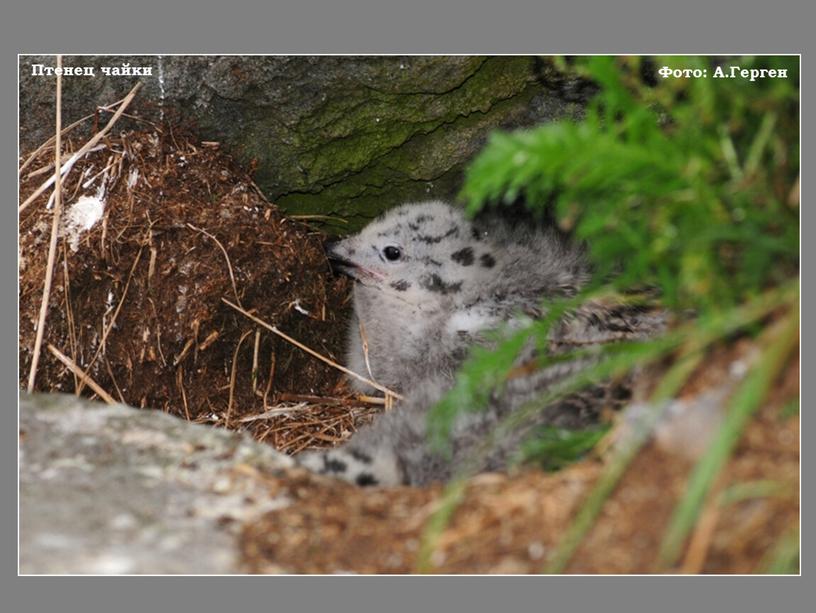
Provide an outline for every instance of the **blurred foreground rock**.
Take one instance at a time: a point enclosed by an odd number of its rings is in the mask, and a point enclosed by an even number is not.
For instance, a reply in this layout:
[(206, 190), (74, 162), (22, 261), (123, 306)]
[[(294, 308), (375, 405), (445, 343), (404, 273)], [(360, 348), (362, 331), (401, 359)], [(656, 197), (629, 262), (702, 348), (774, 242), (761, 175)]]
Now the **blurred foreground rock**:
[(288, 504), (285, 496), (274, 496), (259, 470), (274, 471), (292, 465), (292, 460), (240, 434), (188, 423), (160, 412), (94, 403), (68, 395), (22, 396), (20, 406), (20, 572), (24, 574), (170, 574), (229, 573), (238, 571), (235, 536), (241, 523)]

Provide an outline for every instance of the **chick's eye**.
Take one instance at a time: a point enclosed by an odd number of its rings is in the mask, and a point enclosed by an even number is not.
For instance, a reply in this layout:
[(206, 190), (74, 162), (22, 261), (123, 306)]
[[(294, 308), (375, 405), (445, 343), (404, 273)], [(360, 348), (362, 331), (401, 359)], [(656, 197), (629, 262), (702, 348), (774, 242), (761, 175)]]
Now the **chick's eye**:
[(395, 261), (400, 259), (402, 255), (401, 251), (398, 247), (394, 246), (386, 246), (383, 250), (384, 257), (390, 261)]

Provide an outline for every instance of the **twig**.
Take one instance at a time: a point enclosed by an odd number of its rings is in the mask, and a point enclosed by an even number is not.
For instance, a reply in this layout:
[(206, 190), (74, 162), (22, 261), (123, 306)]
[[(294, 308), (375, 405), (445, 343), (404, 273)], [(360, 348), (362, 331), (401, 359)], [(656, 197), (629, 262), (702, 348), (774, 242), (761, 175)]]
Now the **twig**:
[[(95, 134), (89, 141), (74, 154), (66, 165), (66, 174), (70, 169), (71, 166), (83, 156), (101, 140), (118, 120), (122, 114), (142, 85), (139, 81), (130, 92), (123, 100), (120, 106), (103, 129)], [(50, 186), (51, 183), (57, 181), (60, 174), (59, 152), (55, 158), (57, 169), (54, 178), (46, 181), (25, 200), (18, 208), (18, 213), (20, 213)], [(58, 139), (56, 139), (58, 153), (61, 145), (61, 121), (57, 128)], [(58, 74), (58, 83), (61, 77)], [(58, 85), (58, 91), (61, 86)]]
[(49, 351), (62, 363), (68, 368), (81, 380), (97, 394), (108, 404), (116, 404), (116, 401), (72, 360), (63, 354), (57, 349), (49, 343), (48, 346)]
[(282, 332), (275, 327), (248, 312), (242, 308), (232, 303), (225, 298), (221, 298), (223, 302), (250, 319), (261, 325), (275, 334), (304, 351), (312, 355), (318, 359), (354, 378), (363, 382), (397, 399), (403, 399), (403, 396), (390, 389), (360, 375), (344, 367), (329, 359)]
[[(53, 175), (54, 163), (50, 162), (44, 166), (32, 171), (25, 176), (25, 182), (35, 177), (43, 174), (50, 173)], [(62, 154), (61, 159), (63, 165), (70, 159), (74, 152), (70, 151)], [(63, 134), (65, 131), (63, 129)]]
[(387, 405), (388, 403), (387, 399), (360, 394), (356, 397), (358, 401), (368, 404), (377, 405)]
[(191, 421), (186, 394), (183, 383), (183, 365), (179, 365), (177, 372), (177, 382), (181, 392), (185, 414), (187, 421)]
[(290, 215), (289, 218), (296, 220), (309, 220), (316, 219), (320, 220), (337, 221), (341, 223), (347, 224), (348, 220), (339, 217), (326, 215), (315, 214), (311, 214), (307, 215), (306, 214), (302, 215)]
[[(18, 168), (18, 177), (21, 176), (22, 172), (37, 158), (40, 153), (55, 142), (55, 136), (52, 136), (29, 155), (25, 162)], [(79, 119), (66, 127), (62, 131), (62, 135), (65, 135), (79, 125), (95, 116), (97, 112), (94, 112)], [(125, 99), (123, 98), (106, 106), (97, 107), (104, 110), (109, 110), (120, 103)]]
[(190, 338), (185, 344), (182, 350), (173, 360), (173, 367), (178, 366), (179, 364), (186, 356), (195, 343), (195, 338)]
[(157, 319), (156, 330), (156, 343), (159, 355), (161, 359), (163, 366), (167, 367), (167, 361), (163, 353), (161, 345), (161, 327), (155, 305), (150, 297), (149, 300), (154, 311), (154, 315)]
[[(75, 325), (71, 304), (69, 271), (68, 266), (67, 247), (64, 240), (62, 244), (63, 250), (63, 262), (64, 284), (66, 319), (67, 320), (71, 354), (76, 362), (77, 350), (77, 341)], [(78, 390), (78, 378), (74, 373), (74, 389)]]
[(61, 139), (62, 123), (61, 119), (62, 81), (61, 77), (62, 55), (56, 55), (57, 72), (56, 87), (56, 127), (55, 150), (55, 172), (54, 176), (55, 188), (55, 203), (52, 220), (52, 226), (43, 291), (29, 376), (27, 390), (29, 394), (33, 391), (41, 350), (50, 294), (62, 206), (61, 191)]
[(208, 232), (189, 223), (185, 224), (190, 228), (203, 234), (211, 239), (216, 243), (223, 253), (226, 260), (231, 281), (236, 300), (240, 306), (242, 304), (238, 294), (237, 287), (230, 260), (226, 250), (218, 239)]
[(267, 399), (272, 387), (273, 381), (274, 381), (276, 362), (276, 355), (273, 349), (270, 358), (270, 365), (268, 378), (267, 383), (263, 395), (263, 403), (264, 409), (267, 409)]
[(119, 398), (119, 401), (123, 404), (127, 404), (120, 388), (117, 382), (115, 377), (109, 360), (105, 356), (104, 362), (108, 373)]
[(150, 257), (149, 261), (147, 283), (149, 285), (155, 273), (156, 262), (157, 260), (158, 251), (153, 242), (153, 233), (152, 230), (149, 234), (149, 243)]
[(295, 405), (287, 407), (274, 407), (267, 410), (260, 414), (246, 416), (238, 420), (241, 423), (246, 423), (261, 420), (269, 419), (290, 413), (295, 412), (312, 409), (315, 407), (305, 402), (302, 402)]
[(364, 360), (368, 374), (373, 381), (374, 376), (371, 370), (369, 359), (369, 349), (367, 337), (362, 319), (359, 319), (359, 334), (361, 341), (362, 348), (364, 356)]
[(258, 372), (259, 362), (258, 364), (260, 342), (261, 334), (260, 329), (256, 329), (253, 353), (252, 372), (252, 385), (253, 393), (257, 393)]
[(229, 396), (227, 412), (225, 418), (225, 427), (229, 429), (231, 415), (233, 406), (235, 382), (236, 382), (237, 366), (237, 360), (239, 351), (244, 340), (251, 333), (250, 329), (240, 337), (233, 355), (229, 389)]
[(334, 405), (354, 407), (358, 407), (362, 404), (367, 404), (381, 406), (385, 404), (385, 399), (376, 397), (361, 395), (350, 397), (330, 397), (282, 392), (277, 397), (278, 400), (284, 402), (307, 402), (312, 404), (327, 405)]
[(218, 330), (214, 330), (196, 347), (196, 351), (204, 351), (219, 337), (220, 333)]

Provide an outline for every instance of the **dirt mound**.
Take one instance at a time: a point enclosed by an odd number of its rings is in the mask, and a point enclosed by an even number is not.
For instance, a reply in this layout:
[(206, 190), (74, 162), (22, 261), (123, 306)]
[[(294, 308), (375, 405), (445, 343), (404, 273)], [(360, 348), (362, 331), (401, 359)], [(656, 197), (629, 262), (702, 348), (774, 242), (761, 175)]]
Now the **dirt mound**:
[[(36, 382), (37, 391), (71, 391), (85, 386), (46, 349), (49, 343), (75, 362), (112, 397), (134, 406), (159, 408), (190, 420), (232, 426), (285, 400), (295, 401), (304, 396), (336, 396), (340, 373), (263, 329), (222, 301), (230, 300), (333, 360), (341, 354), (350, 289), (347, 280), (333, 276), (324, 255), (322, 235), (301, 222), (284, 217), (274, 205), (266, 201), (248, 174), (237, 167), (216, 143), (201, 143), (183, 131), (150, 126), (110, 137), (75, 162), (63, 181), (63, 220), (43, 346)], [(47, 207), (50, 188), (20, 212), (20, 378), (23, 385), (29, 374), (46, 265), (52, 213)], [(302, 404), (278, 416), (244, 422), (246, 428), (290, 451), (333, 442), (350, 433), (358, 419), (366, 419), (371, 411), (336, 402), (315, 405), (311, 397), (309, 418), (303, 419)], [(53, 146), (36, 153), (20, 176), (21, 203), (53, 174)], [(64, 146), (64, 166), (81, 144), (69, 140)], [(298, 441), (286, 438), (296, 428)]]

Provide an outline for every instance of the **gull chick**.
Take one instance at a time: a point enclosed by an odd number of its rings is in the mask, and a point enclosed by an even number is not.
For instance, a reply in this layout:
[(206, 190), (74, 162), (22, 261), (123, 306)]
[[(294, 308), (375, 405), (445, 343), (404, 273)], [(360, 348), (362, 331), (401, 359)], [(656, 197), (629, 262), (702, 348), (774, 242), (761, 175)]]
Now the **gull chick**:
[[(354, 311), (348, 334), (347, 368), (406, 397), (396, 407), (359, 431), (339, 449), (300, 454), (299, 463), (319, 473), (332, 475), (362, 485), (415, 485), (447, 480), (462, 470), (494, 470), (504, 468), (522, 440), (537, 425), (580, 427), (596, 422), (600, 408), (610, 400), (611, 387), (598, 385), (546, 408), (479, 455), (473, 452), (484, 445), (497, 423), (518, 408), (536, 398), (560, 380), (588, 365), (587, 360), (565, 362), (511, 379), (490, 400), (486, 411), (461, 411), (452, 428), (449, 454), (432, 449), (427, 439), (426, 414), (453, 386), (456, 371), (474, 345), (492, 346), (501, 338), (545, 314), (548, 302), (576, 294), (591, 276), (581, 250), (567, 243), (552, 231), (510, 224), (495, 216), (473, 221), (459, 208), (440, 201), (397, 206), (358, 233), (332, 245), (326, 251), (337, 268), (355, 280), (353, 292)], [(663, 315), (639, 309), (588, 304), (578, 309), (551, 330), (552, 346), (597, 344), (614, 340), (649, 336), (663, 327)], [(530, 342), (518, 358), (519, 367), (534, 362), (536, 348)], [(352, 378), (352, 384), (361, 392), (375, 392), (369, 385)]]

